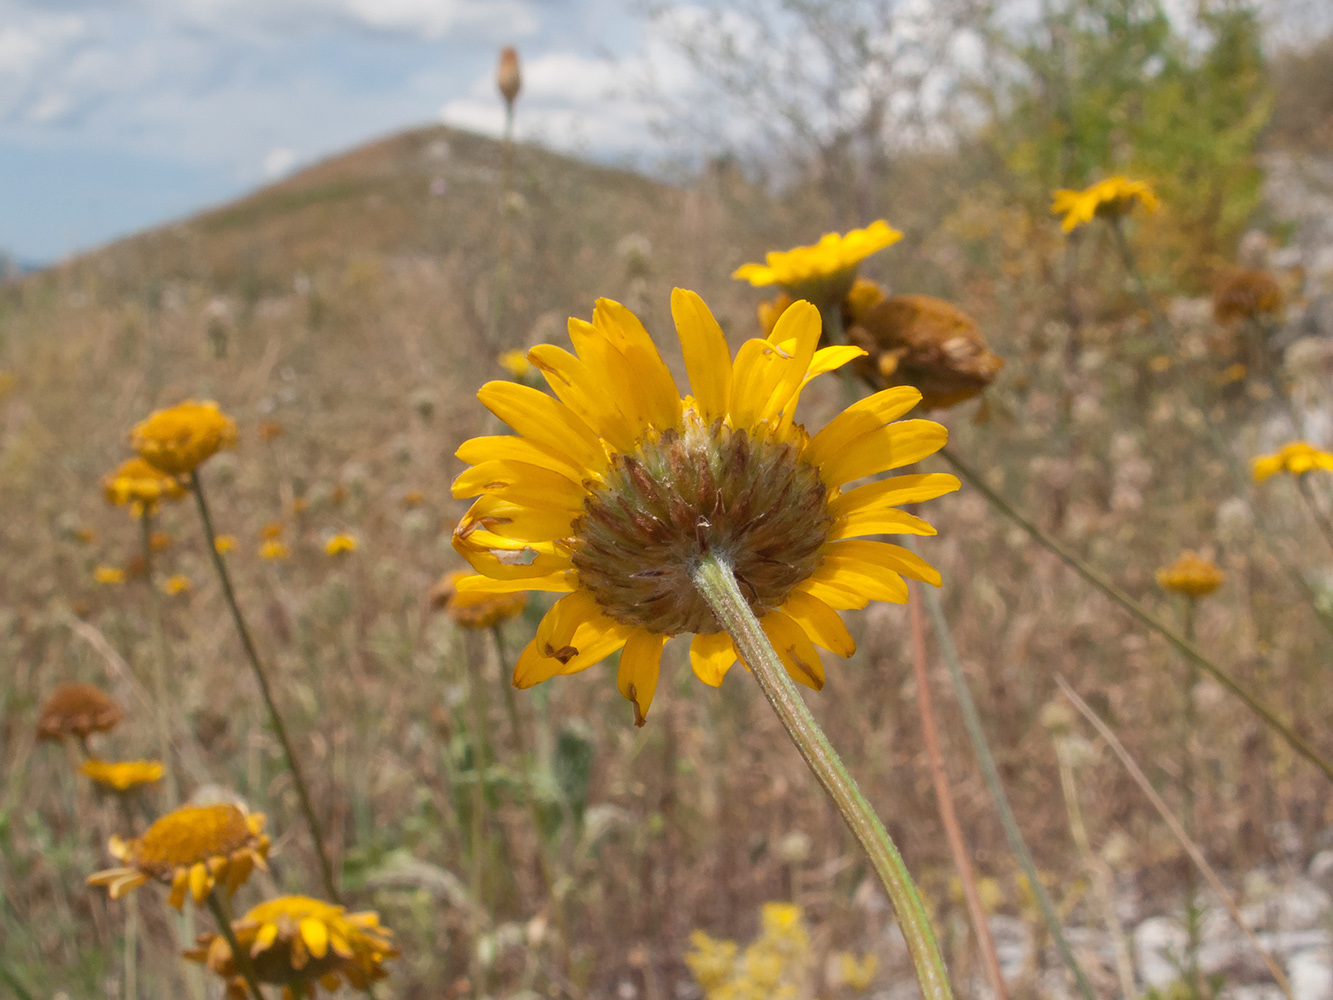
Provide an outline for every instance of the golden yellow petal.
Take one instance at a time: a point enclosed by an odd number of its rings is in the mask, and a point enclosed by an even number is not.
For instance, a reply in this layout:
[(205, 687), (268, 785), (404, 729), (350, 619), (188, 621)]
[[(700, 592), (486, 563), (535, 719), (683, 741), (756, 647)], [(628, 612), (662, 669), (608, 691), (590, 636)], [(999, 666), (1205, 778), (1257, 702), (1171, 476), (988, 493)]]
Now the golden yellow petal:
[(834, 517), (848, 517), (859, 511), (877, 508), (881, 506), (899, 506), (933, 499), (959, 488), (960, 482), (953, 474), (931, 473), (891, 477), (858, 487), (836, 497), (829, 505), (830, 514)]
[[(499, 580), (529, 580), (543, 578), (569, 570), (572, 565), (568, 556), (557, 553), (541, 553), (532, 548), (516, 551), (497, 551), (477, 549), (462, 542), (455, 535), (454, 548), (478, 573)], [(525, 586), (517, 589), (537, 589)]]
[(809, 637), (801, 626), (785, 613), (774, 610), (763, 616), (761, 624), (792, 679), (817, 691), (823, 688), (825, 681), (824, 669), (817, 650)]
[(541, 509), (579, 511), (587, 492), (580, 481), (574, 481), (561, 474), (530, 464), (508, 460), (486, 461), (463, 471), (454, 481), (451, 492), (458, 499), (486, 494), (514, 503)]
[(671, 310), (680, 342), (693, 397), (706, 424), (722, 418), (728, 413), (732, 384), (732, 362), (725, 336), (711, 311), (696, 292), (675, 287), (671, 296)]
[(590, 591), (580, 589), (556, 601), (543, 617), (537, 628), (535, 641), (540, 649), (553, 651), (551, 656), (570, 647), (578, 630), (585, 626), (595, 626), (603, 630), (615, 627), (615, 622), (606, 617)]
[(821, 477), (828, 485), (835, 486), (913, 463), (934, 453), (947, 443), (948, 434), (946, 427), (931, 420), (916, 419), (895, 422), (859, 437), (835, 454), (817, 462)]
[(250, 950), (251, 957), (255, 957), (271, 947), (277, 938), (279, 928), (275, 922), (266, 922), (260, 928), (256, 935), (255, 940)]
[(830, 537), (832, 539), (843, 539), (871, 535), (889, 534), (936, 535), (936, 529), (924, 520), (894, 507), (882, 506), (878, 507), (865, 507), (855, 510), (836, 522)]
[(875, 393), (850, 405), (834, 418), (812, 438), (804, 454), (807, 460), (819, 465), (841, 453), (856, 441), (881, 429), (909, 412), (922, 398), (920, 391), (910, 386), (895, 386)]
[(605, 453), (594, 431), (565, 404), (537, 389), (505, 380), (497, 380), (485, 384), (478, 393), (478, 399), (494, 414), (521, 435), (561, 457), (569, 464), (597, 471), (605, 465)]
[(691, 667), (698, 678), (706, 684), (716, 687), (721, 685), (728, 671), (738, 658), (730, 637), (724, 632), (709, 634), (695, 634), (691, 642), (690, 651)]
[(565, 458), (527, 438), (514, 435), (492, 435), (472, 438), (464, 442), (455, 453), (457, 458), (470, 465), (479, 465), (486, 462), (505, 460), (534, 465), (559, 474), (575, 483), (581, 483), (588, 473)]
[(480, 575), (473, 575), (460, 578), (455, 585), (457, 594), (488, 595), (504, 595), (527, 591), (563, 593), (575, 590), (578, 586), (577, 574), (572, 570), (541, 577), (510, 580), (496, 580)]
[(196, 903), (202, 903), (212, 889), (214, 881), (204, 863), (200, 862), (192, 866), (189, 871), (189, 889), (192, 897)]
[[(553, 344), (540, 344), (529, 351), (529, 359), (542, 373), (555, 395), (588, 424), (590, 428), (619, 451), (632, 451), (636, 444), (629, 424), (614, 400), (605, 392), (591, 370), (579, 357)], [(569, 322), (582, 324), (592, 330), (591, 326), (572, 318)]]
[(624, 646), (631, 628), (617, 624), (612, 628), (605, 628), (598, 623), (585, 623), (575, 634), (568, 649), (554, 651), (560, 655), (549, 655), (533, 641), (526, 647), (516, 663), (513, 682), (516, 687), (527, 688), (558, 674), (572, 674), (594, 665)]
[(302, 918), (299, 925), (300, 934), (311, 955), (317, 959), (324, 957), (328, 953), (329, 943), (329, 929), (322, 920), (311, 917)]
[(176, 909), (181, 910), (189, 888), (190, 872), (187, 868), (177, 868), (173, 874), (172, 884), (168, 899), (169, 905)]
[(916, 553), (895, 544), (861, 539), (850, 539), (831, 542), (821, 550), (821, 558), (834, 561), (856, 561), (868, 565), (873, 565), (939, 587), (943, 583), (940, 574)]
[[(818, 597), (835, 608), (860, 608), (872, 599), (893, 603), (907, 603), (908, 589), (906, 583), (897, 572), (861, 559), (851, 559), (826, 556), (810, 577), (796, 588)], [(847, 604), (831, 599), (811, 585), (823, 584), (827, 589), (847, 595), (861, 602)]]
[(622, 695), (634, 705), (635, 726), (643, 726), (657, 687), (662, 650), (666, 637), (643, 629), (635, 629), (629, 636), (620, 657), (617, 684)]
[(825, 602), (810, 594), (795, 590), (788, 598), (780, 610), (798, 624), (816, 644), (842, 657), (854, 655), (856, 644), (839, 614)]
[(571, 512), (532, 507), (489, 496), (482, 496), (475, 500), (456, 528), (456, 534), (466, 538), (473, 530), (484, 529), (505, 538), (535, 540), (565, 538), (571, 534), (573, 517)]
[(627, 398), (644, 412), (650, 425), (660, 429), (676, 426), (681, 418), (681, 397), (669, 369), (663, 361), (651, 337), (636, 316), (619, 302), (604, 297), (595, 302), (593, 325), (627, 361), (636, 377), (632, 380), (605, 387), (604, 391), (615, 391), (622, 411), (626, 410)]

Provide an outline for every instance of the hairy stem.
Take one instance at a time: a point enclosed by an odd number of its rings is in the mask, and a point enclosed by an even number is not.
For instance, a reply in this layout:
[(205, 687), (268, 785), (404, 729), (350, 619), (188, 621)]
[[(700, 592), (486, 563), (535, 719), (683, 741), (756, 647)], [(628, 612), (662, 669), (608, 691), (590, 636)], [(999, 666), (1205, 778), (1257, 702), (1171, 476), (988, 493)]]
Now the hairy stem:
[(738, 586), (730, 565), (715, 554), (704, 555), (693, 571), (694, 584), (736, 646), (802, 756), (866, 852), (889, 896), (912, 958), (924, 1000), (953, 1000), (947, 973), (916, 886), (889, 835), (810, 712)]
[(237, 601), (225, 562), (217, 549), (215, 532), (197, 469), (191, 473), (190, 482), (204, 529), (206, 546), (211, 557), (246, 656), (256, 679), (272, 725), (277, 736), (296, 789), (300, 806), (308, 826), (317, 855), (324, 888), (334, 902), (342, 903), (319, 824), (317, 820), (310, 795), (281, 715), (275, 702), (269, 680)]
[(207, 898), (207, 904), (219, 928), (219, 932), (226, 941), (231, 951), (233, 964), (242, 977), (255, 1000), (264, 1000), (264, 996), (258, 983), (251, 960), (249, 952), (240, 947), (234, 932), (229, 904), (214, 886)]

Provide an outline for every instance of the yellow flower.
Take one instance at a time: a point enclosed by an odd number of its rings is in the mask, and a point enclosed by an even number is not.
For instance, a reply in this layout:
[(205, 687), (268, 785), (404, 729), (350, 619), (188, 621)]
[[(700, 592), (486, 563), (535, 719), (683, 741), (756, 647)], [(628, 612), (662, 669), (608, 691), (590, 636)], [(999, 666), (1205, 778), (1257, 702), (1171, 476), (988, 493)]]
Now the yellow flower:
[(278, 540), (271, 539), (262, 543), (259, 552), (260, 558), (267, 561), (279, 561), (288, 559), (290, 555), (290, 549), (286, 544)]
[(225, 554), (231, 551), (236, 547), (237, 541), (236, 536), (229, 534), (224, 534), (215, 536), (214, 543), (215, 550), (220, 554)]
[(521, 614), (528, 604), (527, 594), (523, 592), (495, 594), (480, 592), (459, 593), (457, 587), (458, 581), (470, 575), (464, 571), (455, 571), (444, 576), (432, 587), (428, 595), (432, 607), (444, 610), (458, 627), (472, 629), (488, 628)]
[(219, 450), (235, 448), (237, 440), (237, 429), (234, 420), (220, 411), (218, 405), (211, 401), (188, 400), (175, 406), (155, 412), (131, 429), (130, 443), (143, 459), (162, 472), (174, 476), (191, 475), (200, 464)]
[(1098, 182), (1081, 191), (1060, 189), (1053, 192), (1052, 213), (1065, 215), (1061, 225), (1063, 231), (1070, 232), (1078, 226), (1092, 221), (1094, 217), (1113, 218), (1128, 214), (1137, 202), (1150, 212), (1155, 212), (1161, 204), (1147, 182), (1132, 180), (1120, 174)]
[(872, 953), (867, 953), (858, 959), (852, 952), (841, 952), (836, 955), (839, 978), (842, 984), (854, 992), (862, 993), (868, 991), (873, 984), (875, 975), (878, 969), (878, 958)]
[(176, 574), (171, 576), (163, 583), (162, 588), (163, 592), (169, 596), (175, 596), (187, 593), (192, 589), (192, 583), (188, 577), (180, 574)]
[(798, 247), (788, 251), (767, 253), (765, 264), (749, 263), (737, 269), (731, 277), (759, 286), (779, 285), (795, 297), (809, 299), (818, 303), (838, 303), (853, 287), (859, 261), (899, 240), (902, 234), (892, 228), (882, 219), (865, 228), (854, 230), (846, 234), (827, 233), (815, 245)]
[(84, 761), (80, 768), (81, 772), (100, 785), (118, 792), (125, 792), (136, 787), (157, 782), (163, 775), (163, 765), (157, 761), (142, 760), (114, 762), (91, 758)]
[(514, 378), (522, 380), (534, 371), (532, 364), (528, 361), (527, 352), (520, 349), (513, 349), (501, 353), (497, 360), (500, 366), (510, 373)]
[(285, 529), (281, 522), (274, 521), (265, 524), (260, 530), (260, 535), (263, 540), (275, 540), (281, 538)]
[(709, 994), (729, 981), (734, 974), (738, 950), (737, 943), (727, 940), (716, 940), (701, 930), (695, 930), (689, 935), (693, 950), (685, 954), (684, 960), (705, 994)]
[[(347, 913), (344, 908), (303, 896), (283, 896), (261, 903), (231, 925), (238, 944), (248, 950), (257, 981), (282, 986), (286, 997), (314, 997), (316, 982), (331, 992), (337, 990), (344, 978), (355, 989), (365, 990), (371, 983), (386, 976), (381, 963), (399, 954), (390, 942), (392, 931), (380, 926), (378, 914), (371, 911)], [(229, 945), (219, 934), (200, 934), (197, 948), (184, 954), (186, 958), (200, 963), (228, 981), (228, 999), (246, 1000), (246, 986), (237, 971)]]
[(694, 585), (691, 574), (702, 552), (724, 554), (791, 676), (811, 688), (822, 688), (825, 673), (815, 645), (847, 657), (856, 646), (836, 610), (862, 608), (871, 600), (907, 601), (906, 575), (938, 586), (939, 574), (919, 557), (902, 547), (865, 538), (885, 534), (934, 534), (934, 528), (895, 506), (925, 500), (959, 488), (957, 478), (943, 474), (910, 475), (872, 482), (844, 493), (842, 485), (917, 462), (945, 444), (946, 428), (929, 420), (897, 421), (922, 398), (914, 387), (892, 387), (851, 405), (813, 437), (793, 419), (802, 386), (864, 354), (858, 347), (816, 348), (821, 326), (818, 309), (804, 301), (786, 309), (768, 339), (749, 339), (732, 360), (719, 325), (697, 294), (677, 289), (671, 305), (694, 395), (683, 399), (644, 326), (621, 304), (599, 299), (592, 323), (570, 320), (570, 333), (578, 355), (544, 344), (529, 353), (557, 396), (509, 382), (489, 382), (478, 394), (484, 404), (518, 433), (465, 441), (457, 456), (472, 465), (453, 483), (455, 497), (478, 497), (455, 531), (454, 546), (479, 574), (458, 580), (457, 593), (498, 595), (530, 590), (562, 593), (515, 664), (514, 684), (521, 688), (585, 669), (620, 649), (618, 684), (641, 725), (654, 696), (663, 642), (673, 634), (694, 633), (690, 662), (701, 681), (719, 686), (738, 654)]
[(1195, 598), (1211, 594), (1225, 581), (1225, 573), (1212, 560), (1202, 557), (1192, 551), (1186, 550), (1169, 566), (1157, 570), (1156, 579), (1161, 589)]
[(845, 326), (849, 326), (857, 322), (866, 314), (887, 299), (888, 295), (884, 288), (874, 281), (858, 277), (843, 302), (843, 317)]
[(805, 928), (802, 908), (794, 904), (771, 902), (764, 904), (761, 909), (761, 926), (765, 937), (776, 941), (780, 940), (802, 947), (808, 944), (808, 935)]
[(136, 517), (145, 511), (152, 514), (161, 500), (176, 500), (186, 496), (187, 490), (176, 477), (165, 474), (141, 458), (137, 457), (126, 460), (103, 480), (103, 490), (108, 503), (120, 506), (129, 506)]
[(347, 553), (355, 552), (358, 546), (356, 539), (348, 534), (339, 533), (331, 537), (327, 542), (325, 546), (326, 553), (331, 556), (337, 556)]
[(93, 574), (94, 579), (97, 583), (109, 585), (122, 584), (125, 580), (127, 575), (125, 570), (107, 565), (99, 565), (94, 569)]
[(1260, 482), (1281, 471), (1285, 471), (1294, 476), (1299, 476), (1316, 469), (1333, 471), (1333, 454), (1319, 450), (1304, 441), (1296, 441), (1285, 445), (1278, 453), (1259, 457), (1253, 460), (1252, 469), (1254, 481)]
[(71, 736), (85, 738), (95, 732), (104, 732), (113, 728), (124, 716), (124, 710), (115, 700), (94, 685), (81, 683), (65, 683), (55, 688), (40, 709), (37, 730), (39, 739), (48, 740)]
[(139, 839), (127, 841), (112, 836), (107, 849), (123, 866), (96, 873), (87, 879), (89, 885), (106, 885), (113, 900), (152, 879), (171, 886), (168, 902), (179, 911), (188, 893), (198, 905), (218, 885), (229, 896), (246, 881), (255, 866), (266, 868), (265, 858), (270, 840), (263, 832), (265, 817), (259, 813), (250, 814), (231, 802), (206, 806), (183, 806), (157, 819)]

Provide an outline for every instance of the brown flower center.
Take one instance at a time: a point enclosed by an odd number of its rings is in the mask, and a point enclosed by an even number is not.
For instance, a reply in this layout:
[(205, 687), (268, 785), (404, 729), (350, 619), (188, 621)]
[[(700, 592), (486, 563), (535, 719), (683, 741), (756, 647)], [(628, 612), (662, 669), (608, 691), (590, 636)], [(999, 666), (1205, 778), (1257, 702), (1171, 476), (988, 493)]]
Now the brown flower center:
[(709, 428), (688, 419), (684, 430), (668, 430), (641, 445), (634, 455), (616, 455), (602, 482), (593, 487), (574, 526), (574, 565), (583, 584), (611, 618), (661, 634), (715, 633), (721, 630), (690, 576), (702, 554), (715, 553), (729, 560), (754, 613), (760, 616), (782, 604), (795, 587), (818, 567), (818, 553), (832, 529), (827, 486), (792, 444), (755, 437), (717, 422)]

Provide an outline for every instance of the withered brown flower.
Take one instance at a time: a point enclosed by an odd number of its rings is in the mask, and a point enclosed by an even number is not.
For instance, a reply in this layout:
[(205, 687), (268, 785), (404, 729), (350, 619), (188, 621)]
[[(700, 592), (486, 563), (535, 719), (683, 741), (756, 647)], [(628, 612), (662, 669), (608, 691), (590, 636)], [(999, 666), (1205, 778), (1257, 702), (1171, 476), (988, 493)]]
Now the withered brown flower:
[(41, 706), (36, 733), (41, 740), (52, 740), (70, 736), (85, 738), (95, 732), (105, 732), (117, 725), (124, 716), (124, 710), (115, 700), (94, 685), (82, 683), (66, 683), (58, 686)]

